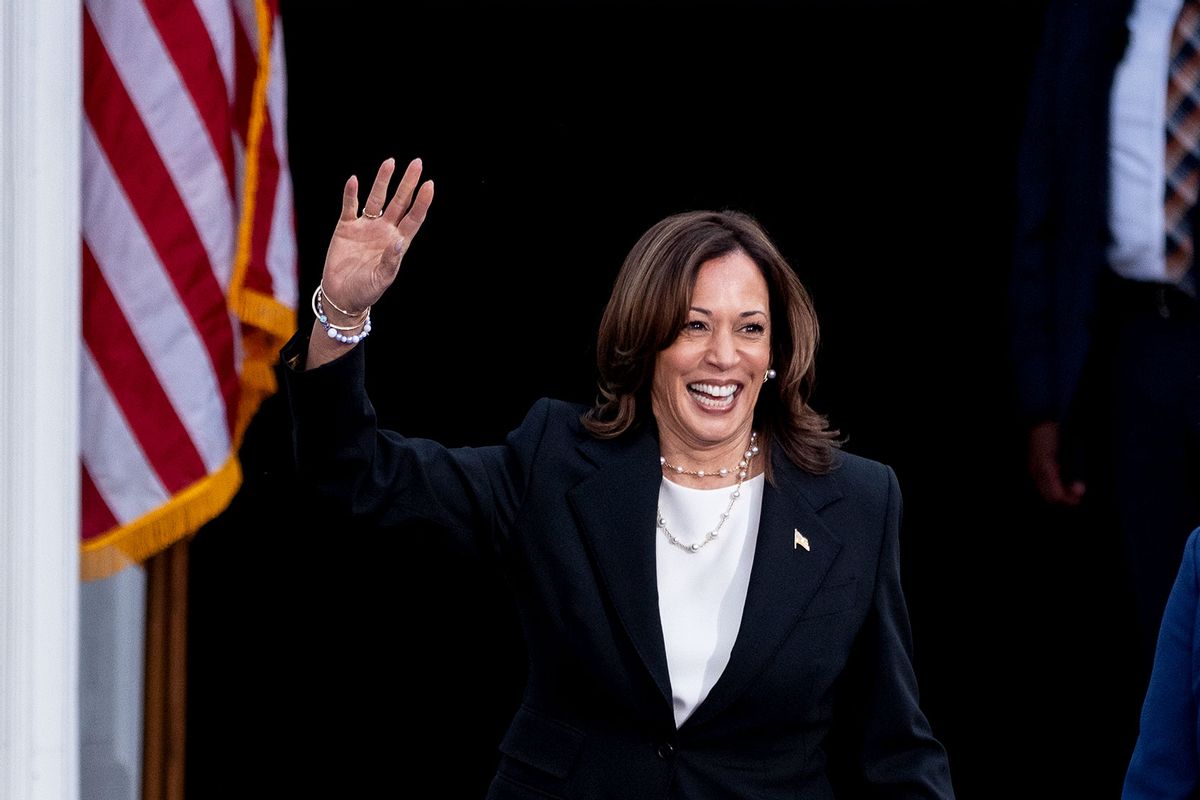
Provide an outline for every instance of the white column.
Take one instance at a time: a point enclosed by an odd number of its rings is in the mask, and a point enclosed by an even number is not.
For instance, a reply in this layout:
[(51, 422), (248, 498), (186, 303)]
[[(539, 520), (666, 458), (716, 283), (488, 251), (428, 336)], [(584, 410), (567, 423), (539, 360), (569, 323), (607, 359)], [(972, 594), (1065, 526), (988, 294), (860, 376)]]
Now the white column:
[(3, 0), (0, 4), (0, 800), (75, 800), (79, 795), (78, 671), (79, 543), (78, 391), (80, 332), (80, 244), (81, 4), (78, 0)]

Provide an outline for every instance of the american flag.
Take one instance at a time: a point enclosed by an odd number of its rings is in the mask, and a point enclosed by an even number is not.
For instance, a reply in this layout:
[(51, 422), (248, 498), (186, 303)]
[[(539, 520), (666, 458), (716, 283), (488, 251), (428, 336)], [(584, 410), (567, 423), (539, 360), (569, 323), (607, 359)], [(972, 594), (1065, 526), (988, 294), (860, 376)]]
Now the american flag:
[(84, 90), (82, 283), (83, 319), (81, 464), (82, 480), (82, 557), (84, 578), (98, 578), (151, 555), (198, 528), (225, 508), (241, 482), (236, 448), (253, 412), (275, 387), (271, 367), (280, 344), (295, 328), (297, 273), (291, 184), (286, 157), (283, 39), (275, 0), (85, 0), (83, 19)]

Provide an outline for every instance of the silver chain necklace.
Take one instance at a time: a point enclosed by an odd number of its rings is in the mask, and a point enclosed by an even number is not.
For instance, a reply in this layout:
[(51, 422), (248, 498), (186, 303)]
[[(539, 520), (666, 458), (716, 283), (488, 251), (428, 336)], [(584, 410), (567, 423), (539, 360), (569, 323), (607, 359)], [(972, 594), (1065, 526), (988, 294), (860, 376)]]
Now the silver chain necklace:
[[(658, 510), (657, 527), (661, 529), (669, 542), (689, 553), (696, 553), (704, 546), (718, 538), (718, 534), (728, 520), (732, 507), (741, 494), (741, 487), (748, 474), (750, 461), (759, 451), (757, 444), (757, 432), (752, 431), (749, 446), (736, 468), (738, 479), (725, 510), (721, 515), (715, 528), (706, 533), (701, 542), (688, 544), (680, 540), (668, 529), (666, 520), (659, 505)], [(660, 466), (677, 474), (692, 475), (698, 477), (712, 477), (727, 476), (731, 470), (723, 468), (716, 472), (689, 471), (681, 466), (669, 464), (664, 457), (660, 457)]]

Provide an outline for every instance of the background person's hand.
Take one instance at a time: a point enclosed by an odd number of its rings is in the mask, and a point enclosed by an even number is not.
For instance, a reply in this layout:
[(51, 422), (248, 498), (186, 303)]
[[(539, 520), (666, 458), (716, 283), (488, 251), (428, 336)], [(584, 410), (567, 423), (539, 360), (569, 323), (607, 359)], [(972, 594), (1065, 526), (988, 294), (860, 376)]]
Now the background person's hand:
[(1060, 430), (1058, 422), (1048, 421), (1037, 424), (1030, 430), (1028, 440), (1028, 470), (1041, 497), (1049, 504), (1067, 506), (1078, 506), (1082, 501), (1086, 488), (1084, 482), (1076, 481), (1066, 484), (1062, 478), (1059, 456)]
[[(388, 187), (395, 168), (395, 160), (390, 158), (381, 164), (360, 216), (357, 177), (352, 175), (345, 184), (341, 213), (328, 248), (322, 276), (322, 292), (325, 297), (324, 312), (335, 325), (352, 325), (361, 321), (361, 312), (378, 301), (395, 279), (403, 256), (424, 221), (434, 195), (433, 181), (427, 181), (418, 188), (422, 166), (419, 158), (409, 163), (391, 200), (387, 200)], [(334, 359), (346, 350), (348, 345), (329, 339), (319, 321), (315, 321), (305, 368), (313, 368)], [(350, 313), (343, 315), (337, 308)]]

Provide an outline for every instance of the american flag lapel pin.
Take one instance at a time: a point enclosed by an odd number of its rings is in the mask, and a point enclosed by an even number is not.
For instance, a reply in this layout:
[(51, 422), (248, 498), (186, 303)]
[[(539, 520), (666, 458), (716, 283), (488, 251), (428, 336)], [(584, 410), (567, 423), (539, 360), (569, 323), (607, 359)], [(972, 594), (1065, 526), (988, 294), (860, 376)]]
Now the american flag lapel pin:
[(807, 551), (811, 552), (809, 540), (796, 528), (794, 531), (794, 549), (797, 549), (801, 547)]

